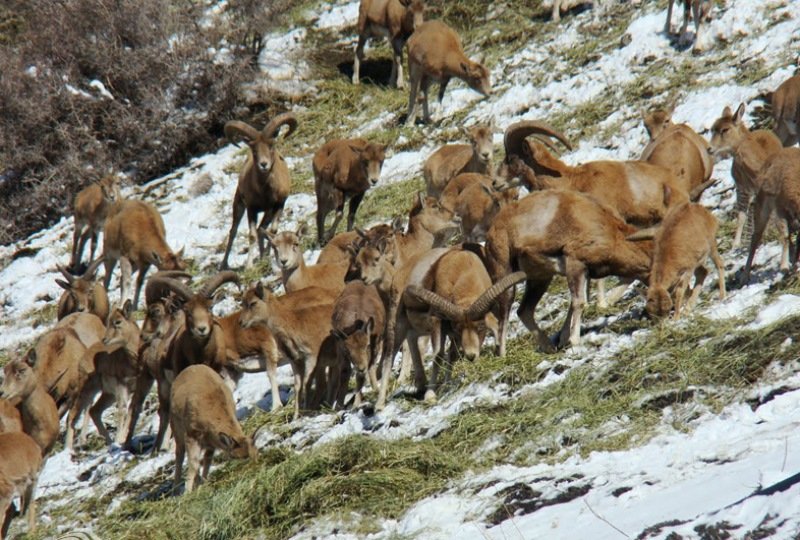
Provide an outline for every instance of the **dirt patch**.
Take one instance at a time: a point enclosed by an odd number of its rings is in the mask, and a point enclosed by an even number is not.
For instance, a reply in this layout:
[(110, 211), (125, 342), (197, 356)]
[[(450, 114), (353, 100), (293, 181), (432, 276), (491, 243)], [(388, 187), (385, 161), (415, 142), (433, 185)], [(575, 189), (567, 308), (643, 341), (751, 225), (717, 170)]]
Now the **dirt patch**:
[(499, 492), (500, 496), (504, 497), (504, 503), (488, 518), (491, 524), (496, 525), (510, 518), (533, 513), (545, 507), (569, 502), (588, 493), (591, 488), (591, 484), (571, 485), (554, 497), (544, 498), (541, 492), (533, 489), (528, 484), (517, 483)]

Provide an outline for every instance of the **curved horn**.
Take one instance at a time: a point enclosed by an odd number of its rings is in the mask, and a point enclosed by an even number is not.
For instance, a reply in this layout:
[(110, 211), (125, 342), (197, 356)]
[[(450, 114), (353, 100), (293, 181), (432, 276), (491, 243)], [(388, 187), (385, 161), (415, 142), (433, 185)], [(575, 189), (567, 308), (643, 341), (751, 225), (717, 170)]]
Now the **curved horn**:
[(690, 191), (689, 196), (690, 201), (695, 201), (699, 199), (704, 191), (704, 190), (713, 185), (717, 182), (717, 179), (712, 178), (697, 186)]
[(515, 155), (521, 155), (523, 142), (526, 137), (533, 134), (540, 134), (556, 138), (570, 150), (572, 150), (572, 146), (568, 140), (564, 135), (545, 123), (536, 121), (522, 121), (510, 125), (506, 130), (504, 137), (504, 144), (506, 156)]
[(184, 271), (171, 270), (157, 272), (150, 277), (145, 287), (145, 303), (149, 305), (166, 297), (169, 293), (171, 289), (165, 286), (163, 281), (154, 283), (153, 280), (159, 280), (165, 278), (173, 278), (171, 279), (183, 278), (191, 280), (192, 275)]
[(149, 279), (147, 287), (154, 291), (153, 287), (158, 287), (165, 288), (173, 292), (183, 300), (188, 302), (194, 295), (190, 289), (183, 283), (175, 279), (169, 278), (154, 278)]
[(484, 317), (498, 297), (508, 288), (527, 279), (527, 274), (523, 271), (517, 271), (502, 278), (489, 288), (479, 297), (475, 301), (465, 312), (465, 318), (468, 320), (476, 320)]
[(224, 127), (224, 132), (227, 139), (235, 144), (238, 140), (238, 138), (242, 138), (249, 142), (257, 139), (259, 134), (257, 130), (248, 124), (244, 122), (236, 120), (232, 120), (227, 122)]
[(72, 275), (67, 269), (67, 268), (59, 264), (56, 264), (57, 268), (59, 272), (63, 275), (70, 285), (72, 285), (76, 277)]
[(100, 265), (104, 260), (102, 256), (95, 260), (91, 262), (87, 268), (82, 276), (84, 278), (93, 279), (94, 275), (97, 271)]
[(464, 310), (436, 293), (422, 287), (415, 285), (408, 285), (404, 291), (418, 301), (427, 305), (439, 312), (447, 319), (456, 321), (464, 319)]
[(533, 137), (535, 140), (543, 144), (555, 153), (560, 155), (560, 151), (553, 141), (548, 137), (534, 133)]
[(274, 117), (263, 129), (262, 134), (266, 139), (273, 138), (283, 125), (288, 125), (289, 129), (283, 139), (287, 138), (294, 132), (298, 125), (298, 121), (296, 117), (293, 113), (287, 112)]
[(218, 287), (225, 283), (231, 282), (239, 284), (239, 277), (234, 271), (224, 271), (218, 273), (209, 279), (201, 288), (197, 294), (210, 298)]
[(658, 227), (651, 227), (637, 231), (626, 237), (626, 240), (631, 241), (637, 241), (652, 240), (654, 237)]

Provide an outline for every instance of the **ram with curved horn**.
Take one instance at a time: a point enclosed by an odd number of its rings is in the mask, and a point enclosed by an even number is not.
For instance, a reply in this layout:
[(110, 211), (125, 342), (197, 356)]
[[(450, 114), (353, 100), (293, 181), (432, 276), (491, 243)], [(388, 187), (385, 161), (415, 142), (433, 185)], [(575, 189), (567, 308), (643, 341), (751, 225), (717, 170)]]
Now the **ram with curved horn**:
[[(205, 364), (224, 376), (228, 374), (227, 363), (227, 349), (224, 332), (211, 311), (214, 300), (214, 291), (225, 283), (239, 283), (238, 275), (231, 271), (222, 271), (211, 277), (195, 294), (184, 282), (171, 278), (158, 278), (154, 280), (154, 286), (162, 286), (172, 291), (183, 303), (182, 309), (185, 319), (185, 326), (177, 335), (170, 346), (164, 368), (164, 384), (159, 393), (160, 401), (168, 398), (171, 388), (171, 383), (182, 370), (191, 365)], [(155, 445), (156, 450), (161, 447), (169, 420), (162, 416)], [(169, 403), (160, 404), (160, 409), (169, 410)]]
[[(273, 118), (260, 132), (245, 122), (235, 120), (227, 122), (224, 129), (226, 137), (234, 143), (241, 139), (250, 147), (249, 156), (240, 173), (237, 188), (233, 199), (232, 222), (224, 255), (219, 270), (228, 269), (228, 259), (239, 224), (246, 210), (249, 227), (248, 239), (249, 245), (247, 266), (251, 267), (256, 259), (255, 245), (258, 241), (259, 255), (264, 256), (264, 239), (258, 235), (257, 228), (268, 228), (275, 232), (291, 187), (291, 181), (287, 165), (276, 147), (277, 136), (284, 125), (289, 126), (284, 138), (289, 137), (297, 127), (298, 121), (293, 113), (283, 113)], [(257, 224), (258, 214), (264, 212), (261, 221)]]
[[(498, 318), (499, 312), (490, 313), (497, 299), (509, 287), (525, 279), (524, 273), (513, 273), (493, 286), (478, 245), (468, 245), (456, 248), (437, 248), (420, 255), (400, 267), (394, 275), (390, 305), (389, 338), (384, 350), (382, 381), (377, 407), (381, 408), (385, 405), (392, 360), (404, 342), (408, 345), (414, 367), (415, 382), (419, 396), (429, 400), (436, 399), (434, 390), (428, 388), (418, 341), (419, 337), (439, 335), (439, 343), (434, 346), (436, 357), (432, 379), (434, 387), (438, 381), (438, 368), (444, 361), (445, 347), (448, 337), (452, 345), (449, 352), (450, 362), (459, 354), (471, 360), (477, 359), (487, 330), (499, 337)], [(449, 362), (445, 378), (449, 378)]]
[(56, 265), (59, 271), (66, 280), (56, 279), (56, 283), (64, 290), (58, 302), (57, 319), (60, 320), (73, 312), (86, 312), (95, 314), (105, 323), (109, 313), (109, 301), (107, 291), (101, 283), (95, 280), (95, 273), (104, 259), (98, 258), (89, 264), (85, 272), (80, 276), (73, 276), (63, 265)]

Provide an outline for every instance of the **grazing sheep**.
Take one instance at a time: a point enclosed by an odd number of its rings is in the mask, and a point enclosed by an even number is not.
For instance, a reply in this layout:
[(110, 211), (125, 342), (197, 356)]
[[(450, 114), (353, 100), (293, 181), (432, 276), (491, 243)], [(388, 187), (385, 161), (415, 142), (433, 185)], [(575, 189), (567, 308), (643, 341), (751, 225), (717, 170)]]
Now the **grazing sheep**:
[(58, 301), (57, 318), (59, 320), (74, 312), (88, 312), (96, 315), (105, 323), (109, 312), (109, 303), (107, 291), (103, 285), (95, 280), (95, 273), (103, 261), (102, 257), (92, 262), (81, 276), (74, 276), (63, 266), (57, 265), (58, 269), (67, 281), (56, 279), (56, 282), (64, 291)]
[(56, 327), (40, 337), (34, 348), (27, 352), (26, 362), (33, 366), (40, 382), (56, 402), (59, 412), (59, 416), (63, 416), (77, 399), (85, 382), (94, 369), (91, 359), (87, 358), (87, 348), (81, 341), (76, 331), (71, 328)]
[(156, 207), (147, 202), (135, 200), (124, 200), (114, 205), (110, 211), (105, 223), (104, 234), (103, 255), (105, 267), (104, 287), (108, 289), (114, 268), (119, 259), (121, 268), (120, 297), (122, 301), (129, 299), (131, 272), (138, 271), (135, 291), (132, 308), (136, 309), (141, 289), (149, 266), (154, 265), (160, 270), (185, 270), (186, 266), (182, 260), (183, 248), (175, 254), (166, 241), (166, 233), (163, 220)]
[(800, 75), (795, 75), (782, 83), (771, 95), (772, 114), (775, 122), (774, 131), (785, 147), (796, 145), (800, 139)]
[[(586, 301), (586, 282), (588, 278), (599, 278), (611, 275), (648, 280), (651, 262), (652, 242), (632, 242), (625, 238), (637, 230), (621, 219), (616, 211), (579, 192), (560, 190), (544, 190), (530, 195), (505, 207), (496, 217), (487, 234), (486, 259), (490, 274), (495, 282), (519, 269), (527, 274), (525, 290), (517, 315), (533, 334), (542, 350), (551, 351), (554, 347), (534, 319), (535, 309), (556, 274), (566, 275), (571, 298), (570, 307), (558, 340), (559, 346), (576, 345), (580, 342), (581, 315)], [(499, 354), (505, 354), (505, 335), (512, 298), (508, 295), (501, 296)]]
[[(748, 257), (741, 280), (742, 285), (747, 284), (755, 252), (760, 243), (767, 224), (774, 210), (781, 225), (782, 235), (781, 240), (784, 246), (780, 267), (783, 271), (796, 266), (800, 249), (800, 176), (800, 147), (784, 148), (771, 156), (759, 174), (760, 187), (754, 203), (754, 225)], [(798, 233), (796, 244), (791, 242), (791, 233)]]
[[(332, 314), (332, 334), (336, 339), (337, 356), (341, 363), (350, 363), (356, 372), (356, 391), (353, 407), (359, 407), (362, 401), (362, 390), (367, 373), (373, 390), (379, 389), (377, 377), (378, 362), (382, 348), (386, 317), (385, 308), (377, 289), (374, 285), (366, 285), (362, 280), (353, 280), (348, 283), (337, 299)], [(338, 386), (346, 388), (348, 381), (339, 381)], [(330, 393), (337, 397), (339, 388), (334, 387)]]
[[(337, 139), (325, 143), (314, 155), (312, 162), (317, 202), (317, 210), (316, 217), (318, 242), (321, 247), (334, 235), (343, 216), (344, 206), (348, 200), (347, 231), (352, 230), (355, 222), (355, 214), (367, 190), (377, 184), (385, 157), (386, 146), (368, 142), (363, 139)], [(329, 231), (325, 234), (325, 217), (334, 209), (336, 213), (334, 221)]]
[(465, 56), (458, 34), (443, 22), (435, 20), (423, 23), (412, 35), (408, 42), (409, 72), (409, 83), (410, 89), (406, 125), (413, 126), (417, 115), (417, 96), (421, 88), (423, 95), (423, 114), (424, 122), (430, 122), (428, 92), (431, 81), (440, 83), (438, 98), (441, 104), (446, 87), (452, 77), (460, 78), (474, 90), (485, 96), (491, 95), (491, 87), (488, 69), (480, 63), (472, 61)]
[(105, 220), (109, 210), (113, 203), (121, 198), (118, 176), (112, 174), (107, 176), (83, 189), (75, 196), (73, 204), (74, 228), (73, 242), (70, 266), (74, 271), (79, 271), (82, 255), (87, 241), (91, 238), (90, 255), (89, 260), (94, 260), (97, 241), (99, 233), (103, 231)]
[(719, 254), (716, 243), (718, 224), (716, 219), (710, 211), (701, 205), (694, 203), (686, 203), (672, 209), (658, 227), (648, 230), (639, 231), (628, 237), (629, 240), (645, 240), (654, 239), (653, 260), (647, 292), (646, 312), (652, 317), (666, 317), (674, 307), (673, 319), (679, 318), (684, 304), (684, 297), (689, 289), (689, 283), (693, 274), (696, 281), (686, 304), (686, 309), (691, 310), (697, 301), (703, 283), (708, 273), (704, 263), (710, 256), (718, 271), (720, 300), (724, 299), (726, 294), (724, 264)]
[(393, 61), (389, 85), (401, 88), (405, 87), (402, 70), (403, 48), (410, 35), (423, 23), (424, 5), (423, 0), (361, 0), (359, 7), (358, 28), (358, 41), (355, 51), (352, 80), (353, 84), (360, 84), (360, 65), (364, 57), (364, 47), (368, 38), (373, 37), (388, 37), (393, 53)]
[(43, 461), (41, 451), (36, 442), (27, 434), (19, 432), (0, 433), (0, 516), (2, 516), (2, 526), (0, 526), (0, 540), (5, 539), (15, 513), (11, 508), (13, 498), (18, 495), (21, 499), (22, 513), (28, 517), (28, 533), (34, 533), (36, 526), (36, 514), (34, 492)]
[[(715, 160), (733, 156), (731, 171), (736, 187), (737, 226), (732, 246), (737, 249), (741, 244), (742, 236), (748, 213), (758, 191), (762, 177), (758, 173), (770, 157), (782, 149), (782, 144), (775, 134), (768, 130), (750, 131), (742, 120), (746, 106), (742, 102), (734, 114), (727, 105), (721, 116), (713, 123), (710, 151)], [(788, 261), (788, 250), (785, 245), (783, 261)], [(786, 237), (786, 231), (782, 231), (782, 236)]]
[(176, 489), (181, 480), (184, 457), (188, 453), (188, 466), (186, 486), (186, 493), (191, 492), (198, 480), (207, 478), (215, 449), (226, 451), (234, 458), (256, 458), (256, 450), (250, 439), (245, 436), (235, 414), (235, 406), (232, 393), (219, 374), (207, 366), (201, 364), (187, 367), (174, 380), (171, 391), (171, 424), (176, 443), (175, 475), (173, 485)]
[(263, 258), (264, 250), (263, 238), (257, 234), (257, 219), (259, 213), (264, 213), (258, 227), (276, 231), (278, 223), (291, 188), (291, 180), (287, 165), (276, 147), (276, 140), (283, 125), (288, 125), (288, 130), (284, 139), (289, 137), (298, 126), (297, 118), (291, 113), (284, 113), (273, 118), (260, 132), (251, 126), (241, 121), (228, 121), (224, 128), (226, 137), (234, 143), (241, 137), (250, 148), (248, 158), (240, 173), (236, 191), (233, 199), (232, 222), (224, 255), (219, 270), (228, 269), (228, 259), (239, 224), (246, 210), (249, 227), (247, 268), (252, 267), (255, 260), (255, 243), (258, 242), (259, 253)]
[(516, 199), (518, 194), (518, 189), (506, 189), (499, 191), (493, 190), (493, 181), (490, 177), (474, 173), (463, 173), (454, 178), (447, 186), (441, 196), (440, 201), (444, 207), (452, 209), (455, 215), (460, 218), (462, 235), (465, 242), (482, 242), (491, 223), (499, 210), (508, 203)]
[(470, 141), (470, 145), (462, 144), (450, 144), (444, 145), (431, 154), (426, 161), (423, 168), (423, 174), (426, 184), (428, 196), (439, 197), (445, 189), (450, 180), (463, 173), (476, 173), (487, 175), (491, 174), (491, 161), (493, 150), (493, 125), (477, 125), (463, 130)]

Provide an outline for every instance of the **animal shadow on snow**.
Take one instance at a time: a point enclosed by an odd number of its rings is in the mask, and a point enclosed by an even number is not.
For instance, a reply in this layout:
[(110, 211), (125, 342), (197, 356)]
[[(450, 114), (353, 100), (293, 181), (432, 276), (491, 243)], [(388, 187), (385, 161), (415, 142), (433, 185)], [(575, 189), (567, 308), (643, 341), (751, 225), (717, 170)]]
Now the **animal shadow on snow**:
[[(392, 61), (390, 58), (376, 58), (374, 59), (366, 58), (361, 62), (360, 71), (360, 83), (375, 86), (388, 87), (391, 73)], [(346, 76), (348, 80), (352, 80), (353, 72), (353, 58), (340, 62), (337, 67), (339, 71), (342, 75)], [(407, 76), (404, 69), (404, 79)]]

